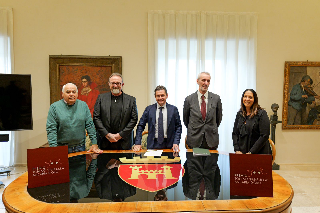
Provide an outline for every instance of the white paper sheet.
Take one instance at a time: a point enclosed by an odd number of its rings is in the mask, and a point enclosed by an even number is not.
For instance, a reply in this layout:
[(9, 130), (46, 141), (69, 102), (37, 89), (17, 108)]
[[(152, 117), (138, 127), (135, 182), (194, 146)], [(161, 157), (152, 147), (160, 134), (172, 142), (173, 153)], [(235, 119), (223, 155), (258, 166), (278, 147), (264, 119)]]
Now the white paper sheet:
[(146, 156), (161, 156), (161, 155), (163, 151), (164, 150), (147, 150), (147, 152), (143, 155)]

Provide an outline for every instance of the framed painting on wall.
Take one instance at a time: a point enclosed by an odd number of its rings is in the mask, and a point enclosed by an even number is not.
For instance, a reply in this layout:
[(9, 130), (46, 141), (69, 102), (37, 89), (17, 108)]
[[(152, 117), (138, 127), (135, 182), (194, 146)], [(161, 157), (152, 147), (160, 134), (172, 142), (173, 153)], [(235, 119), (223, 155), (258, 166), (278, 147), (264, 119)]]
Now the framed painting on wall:
[(122, 56), (81, 56), (59, 55), (49, 55), (49, 72), (50, 94), (50, 104), (61, 99), (62, 97), (62, 87), (67, 83), (74, 83), (78, 88), (78, 99), (84, 101), (88, 104), (91, 114), (93, 113), (93, 108), (96, 100), (99, 94), (105, 93), (110, 91), (108, 83), (109, 78), (112, 73), (122, 73)]
[(284, 78), (284, 91), (283, 95), (284, 99), (283, 103), (282, 124), (282, 129), (320, 129), (320, 62), (296, 61), (285, 61)]

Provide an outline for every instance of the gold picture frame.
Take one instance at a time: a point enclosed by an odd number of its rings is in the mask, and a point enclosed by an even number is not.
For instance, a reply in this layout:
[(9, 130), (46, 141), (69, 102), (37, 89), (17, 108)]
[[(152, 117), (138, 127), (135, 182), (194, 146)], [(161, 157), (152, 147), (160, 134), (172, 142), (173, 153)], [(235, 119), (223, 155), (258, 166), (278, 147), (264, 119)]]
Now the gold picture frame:
[(122, 56), (94, 56), (60, 55), (49, 55), (49, 73), (50, 95), (50, 104), (61, 99), (62, 86), (67, 83), (74, 83), (78, 88), (80, 97), (81, 79), (84, 75), (90, 76), (92, 82), (96, 83), (95, 90), (99, 90), (99, 94), (111, 91), (110, 90), (108, 84), (108, 80), (111, 74), (115, 72), (122, 74)]
[(284, 71), (284, 83), (283, 102), (282, 125), (282, 129), (320, 129), (320, 101), (319, 97), (320, 91), (320, 62), (298, 61), (286, 61)]

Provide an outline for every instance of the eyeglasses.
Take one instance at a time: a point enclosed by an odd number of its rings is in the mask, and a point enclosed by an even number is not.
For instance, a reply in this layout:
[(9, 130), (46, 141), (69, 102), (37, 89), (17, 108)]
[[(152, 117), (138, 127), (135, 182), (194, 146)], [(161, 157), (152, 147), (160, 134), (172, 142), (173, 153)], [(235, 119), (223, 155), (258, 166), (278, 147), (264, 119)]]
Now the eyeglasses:
[(119, 86), (123, 83), (119, 82), (109, 82), (109, 84), (113, 85), (114, 84), (118, 86)]

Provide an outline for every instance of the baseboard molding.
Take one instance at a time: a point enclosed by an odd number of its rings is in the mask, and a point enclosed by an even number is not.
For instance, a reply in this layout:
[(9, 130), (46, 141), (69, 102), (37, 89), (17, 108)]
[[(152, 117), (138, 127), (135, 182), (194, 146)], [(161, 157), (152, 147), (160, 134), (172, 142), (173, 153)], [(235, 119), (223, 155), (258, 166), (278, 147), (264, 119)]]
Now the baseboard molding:
[(13, 165), (15, 166), (13, 167), (26, 167), (28, 165), (25, 163), (17, 163)]

